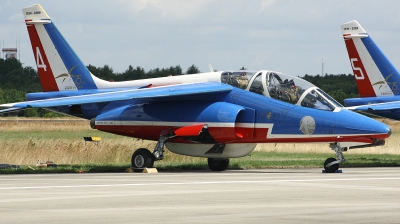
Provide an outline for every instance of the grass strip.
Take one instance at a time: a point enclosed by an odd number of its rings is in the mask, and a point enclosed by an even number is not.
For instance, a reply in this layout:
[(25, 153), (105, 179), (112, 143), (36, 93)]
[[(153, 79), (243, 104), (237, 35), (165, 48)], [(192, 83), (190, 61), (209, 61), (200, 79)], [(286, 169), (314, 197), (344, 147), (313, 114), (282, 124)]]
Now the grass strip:
[[(260, 169), (283, 168), (322, 168), (324, 160), (333, 154), (325, 153), (291, 153), (269, 152), (253, 152), (252, 155), (240, 158), (234, 158), (230, 160), (230, 165), (228, 169)], [(56, 167), (38, 168), (30, 166), (36, 170), (29, 169), (28, 165), (23, 165), (18, 169), (9, 168), (0, 170), (0, 174), (22, 174), (45, 173), (123, 173), (131, 164), (75, 164), (71, 165), (67, 164), (61, 164)], [(345, 154), (347, 161), (341, 164), (341, 168), (356, 167), (395, 167), (400, 166), (400, 155), (382, 154)], [(155, 167), (160, 171), (208, 170), (207, 159), (202, 159), (204, 160), (191, 162), (173, 161), (164, 160), (155, 162)]]

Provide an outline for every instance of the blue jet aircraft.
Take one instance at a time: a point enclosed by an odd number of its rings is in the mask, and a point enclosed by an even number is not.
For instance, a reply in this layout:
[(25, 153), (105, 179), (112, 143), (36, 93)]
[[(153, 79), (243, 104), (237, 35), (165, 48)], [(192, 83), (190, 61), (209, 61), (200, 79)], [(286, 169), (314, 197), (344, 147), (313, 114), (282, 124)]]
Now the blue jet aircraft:
[(258, 143), (300, 143), (319, 142), (330, 143), (330, 147), (336, 152), (337, 159), (331, 157), (325, 161), (324, 166), (327, 172), (335, 172), (339, 167), (339, 163), (344, 161), (343, 152), (349, 149), (383, 145), (386, 138), (390, 136), (392, 130), (385, 124), (345, 109), (331, 97), (320, 89), (304, 80), (277, 72), (265, 70), (259, 71), (226, 71), (119, 82), (109, 82), (100, 79), (91, 74), (60, 33), (53, 22), (40, 5), (33, 5), (23, 9), (26, 23), (43, 90), (43, 92), (27, 94), (27, 101), (0, 105), (5, 108), (0, 113), (4, 113), (31, 108), (42, 108), (90, 120), (92, 128), (102, 131), (131, 137), (158, 141), (153, 153), (146, 149), (137, 149), (133, 154), (131, 160), (133, 168), (153, 167), (154, 161), (163, 159), (164, 143), (170, 151), (178, 154), (208, 158), (209, 169), (216, 171), (222, 171), (228, 168), (229, 158), (242, 157), (250, 154)]
[(358, 89), (360, 98), (349, 98), (344, 101), (346, 106), (350, 109), (383, 117), (400, 120), (400, 74), (394, 66), (375, 43), (370, 36), (357, 21), (351, 21), (341, 25), (343, 36)]

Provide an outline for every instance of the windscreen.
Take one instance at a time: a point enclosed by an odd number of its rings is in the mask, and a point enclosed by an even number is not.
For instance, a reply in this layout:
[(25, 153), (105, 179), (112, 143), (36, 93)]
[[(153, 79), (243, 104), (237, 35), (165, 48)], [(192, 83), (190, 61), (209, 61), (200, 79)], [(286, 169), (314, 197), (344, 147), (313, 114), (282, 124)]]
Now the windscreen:
[(249, 81), (255, 73), (253, 72), (244, 71), (241, 71), (237, 72), (223, 72), (221, 75), (221, 82), (227, 84), (243, 89), (246, 89), (249, 83)]
[(294, 104), (297, 104), (302, 94), (308, 89), (315, 86), (310, 83), (306, 81), (299, 78), (279, 73), (271, 72), (267, 74), (267, 80), (268, 92), (269, 96), (276, 99)]
[(327, 101), (323, 96), (322, 98), (322, 94), (315, 89), (308, 91), (308, 92), (305, 96), (300, 105), (306, 107), (322, 110), (327, 110), (331, 111), (335, 109), (333, 105)]
[(290, 103), (299, 105), (320, 110), (333, 111), (337, 107), (343, 107), (343, 106), (323, 91), (307, 81), (300, 78), (274, 72), (268, 72), (267, 77), (268, 93), (270, 97), (283, 101)]

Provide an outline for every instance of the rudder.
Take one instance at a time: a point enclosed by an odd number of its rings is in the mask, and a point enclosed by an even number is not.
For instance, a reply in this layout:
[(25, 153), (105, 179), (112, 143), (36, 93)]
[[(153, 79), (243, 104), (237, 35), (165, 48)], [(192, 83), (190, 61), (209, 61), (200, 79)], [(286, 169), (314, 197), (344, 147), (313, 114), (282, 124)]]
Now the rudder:
[(343, 36), (348, 53), (349, 58), (353, 71), (357, 86), (359, 91), (360, 97), (369, 97), (398, 95), (400, 92), (397, 88), (397, 83), (400, 83), (400, 75), (391, 63), (360, 24), (354, 20), (341, 25)]
[(23, 9), (24, 16), (28, 31), (42, 87), (44, 92), (55, 91), (67, 91), (83, 89), (98, 89), (89, 71), (66, 41), (50, 18), (40, 5), (36, 4)]

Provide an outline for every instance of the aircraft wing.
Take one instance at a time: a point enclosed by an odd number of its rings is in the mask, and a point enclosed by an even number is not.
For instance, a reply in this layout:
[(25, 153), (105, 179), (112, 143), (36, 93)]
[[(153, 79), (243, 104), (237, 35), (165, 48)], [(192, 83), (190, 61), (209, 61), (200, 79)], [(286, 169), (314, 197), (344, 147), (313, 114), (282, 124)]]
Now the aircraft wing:
[(4, 113), (31, 108), (38, 108), (51, 107), (82, 104), (107, 102), (128, 100), (135, 99), (146, 99), (159, 100), (165, 98), (170, 98), (182, 96), (196, 96), (196, 99), (201, 99), (204, 95), (212, 93), (222, 93), (231, 91), (233, 87), (226, 84), (214, 82), (207, 82), (203, 83), (198, 83), (182, 84), (140, 89), (136, 89), (110, 92), (86, 95), (39, 100), (4, 104), (0, 104), (0, 107), (4, 107), (9, 109), (0, 110), (0, 113)]
[(364, 105), (355, 106), (349, 107), (345, 107), (350, 110), (365, 111), (371, 110), (375, 111), (392, 110), (400, 109), (400, 101), (394, 101), (392, 102), (380, 103)]

